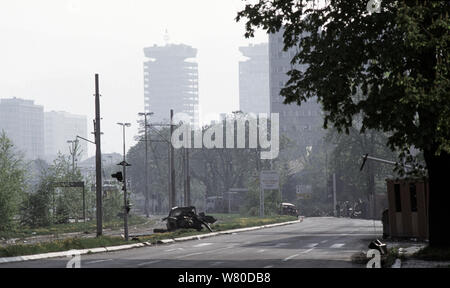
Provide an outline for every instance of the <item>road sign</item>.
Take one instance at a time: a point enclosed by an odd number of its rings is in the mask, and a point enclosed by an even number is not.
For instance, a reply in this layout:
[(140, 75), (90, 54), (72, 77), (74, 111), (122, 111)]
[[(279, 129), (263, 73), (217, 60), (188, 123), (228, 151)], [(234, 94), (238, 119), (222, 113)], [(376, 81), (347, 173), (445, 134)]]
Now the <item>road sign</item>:
[(84, 182), (56, 182), (53, 184), (57, 187), (84, 187)]
[(275, 170), (262, 170), (260, 173), (260, 178), (261, 188), (265, 190), (278, 189), (279, 189), (279, 175), (277, 171)]
[(310, 185), (296, 185), (296, 191), (297, 199), (311, 199), (312, 197), (312, 186)]
[(304, 193), (302, 194), (297, 194), (297, 199), (310, 199), (312, 198), (312, 194), (308, 193)]

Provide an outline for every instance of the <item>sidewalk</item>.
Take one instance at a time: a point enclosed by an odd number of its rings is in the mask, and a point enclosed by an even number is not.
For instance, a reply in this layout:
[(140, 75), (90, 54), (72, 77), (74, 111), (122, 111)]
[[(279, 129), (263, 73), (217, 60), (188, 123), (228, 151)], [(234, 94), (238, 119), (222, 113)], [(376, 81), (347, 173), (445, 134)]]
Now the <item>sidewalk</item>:
[(384, 240), (388, 248), (399, 248), (399, 253), (402, 257), (403, 260), (400, 261), (400, 267), (396, 268), (450, 268), (450, 261), (429, 261), (418, 259), (413, 258), (413, 254), (424, 248), (429, 244), (425, 242), (409, 241), (406, 240), (402, 241)]

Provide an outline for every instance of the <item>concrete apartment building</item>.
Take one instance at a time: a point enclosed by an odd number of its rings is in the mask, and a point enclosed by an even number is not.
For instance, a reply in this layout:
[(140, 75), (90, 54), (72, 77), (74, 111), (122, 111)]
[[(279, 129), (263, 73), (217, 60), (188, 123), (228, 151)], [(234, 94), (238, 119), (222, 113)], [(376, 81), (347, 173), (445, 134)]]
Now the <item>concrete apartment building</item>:
[[(289, 104), (283, 104), (284, 97), (280, 96), (280, 91), (289, 79), (289, 76), (285, 74), (290, 70), (292, 66), (290, 62), (292, 58), (296, 53), (296, 48), (292, 48), (287, 51), (283, 51), (283, 30), (278, 31), (280, 32), (269, 35), (269, 64), (270, 74), (269, 78), (270, 96), (270, 109), (271, 113), (279, 113), (280, 127), (280, 136), (283, 135), (295, 142), (302, 151), (309, 146), (314, 146), (321, 138), (324, 132), (321, 128), (323, 124), (323, 119), (321, 105), (317, 103), (316, 98), (311, 98), (300, 106), (295, 103)], [(307, 67), (297, 67), (295, 68), (305, 70)]]
[(243, 47), (239, 47), (239, 51), (248, 59), (239, 62), (239, 110), (245, 113), (270, 113), (269, 72), (269, 60), (268, 43), (260, 43), (262, 44), (251, 45)]
[(17, 149), (22, 152), (26, 160), (43, 159), (45, 151), (44, 140), (44, 115), (43, 106), (35, 105), (34, 101), (15, 98), (11, 98), (9, 99), (0, 99), (0, 130), (5, 131), (8, 138), (11, 139)]
[(144, 48), (145, 57), (149, 59), (144, 62), (144, 89), (145, 111), (154, 113), (150, 118), (150, 123), (168, 123), (170, 118), (170, 109), (173, 109), (175, 113), (183, 112), (189, 115), (191, 124), (198, 128), (199, 120), (198, 71), (198, 65), (194, 59), (197, 54), (197, 49), (183, 44), (167, 44), (164, 46), (155, 46)]
[[(57, 157), (58, 153), (69, 154), (69, 148), (72, 144), (66, 142), (75, 140), (77, 135), (87, 139), (87, 120), (86, 116), (70, 114), (71, 113), (60, 111), (44, 112), (44, 123), (45, 153), (45, 159), (50, 162), (51, 162)], [(81, 140), (77, 143), (80, 147), (81, 151), (80, 159), (76, 159), (79, 161), (86, 158), (88, 149), (86, 141)]]

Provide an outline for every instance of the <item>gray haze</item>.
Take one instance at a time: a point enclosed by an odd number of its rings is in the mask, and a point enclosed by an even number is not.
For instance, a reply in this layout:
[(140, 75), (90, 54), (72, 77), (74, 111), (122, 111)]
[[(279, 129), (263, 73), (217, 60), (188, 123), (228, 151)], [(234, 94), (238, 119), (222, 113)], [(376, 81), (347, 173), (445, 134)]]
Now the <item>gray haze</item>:
[[(155, 44), (164, 45), (164, 30), (168, 30), (171, 43), (183, 43), (198, 48), (200, 111), (201, 122), (212, 118), (209, 113), (229, 112), (238, 109), (238, 62), (242, 57), (237, 47), (253, 43), (267, 42), (267, 36), (261, 32), (255, 39), (248, 40), (243, 37), (244, 28), (242, 23), (233, 21), (242, 4), (240, 0), (181, 0), (176, 1), (158, 0), (94, 0), (49, 0), (35, 1), (19, 0), (0, 2), (0, 31), (2, 38), (0, 49), (0, 98), (20, 98), (34, 100), (36, 104), (43, 105), (45, 111), (65, 111), (76, 114), (86, 115), (88, 120), (88, 132), (92, 131), (92, 120), (94, 116), (94, 74), (99, 72), (103, 123), (102, 128), (104, 133), (102, 144), (104, 152), (122, 152), (121, 128), (115, 122), (130, 122), (134, 125), (127, 132), (127, 146), (134, 144), (132, 138), (136, 131), (137, 113), (144, 111), (143, 82), (143, 48)], [(90, 146), (88, 155), (93, 155), (94, 149)]]

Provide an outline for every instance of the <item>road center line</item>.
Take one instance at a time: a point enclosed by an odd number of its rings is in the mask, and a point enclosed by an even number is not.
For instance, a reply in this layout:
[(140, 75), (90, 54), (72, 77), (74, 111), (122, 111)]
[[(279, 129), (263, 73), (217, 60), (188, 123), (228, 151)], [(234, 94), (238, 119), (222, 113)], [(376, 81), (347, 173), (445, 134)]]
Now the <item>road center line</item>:
[(340, 248), (344, 246), (346, 244), (342, 243), (335, 243), (337, 244), (333, 244), (333, 245), (329, 247), (332, 248)]
[(162, 261), (160, 260), (155, 260), (153, 261), (145, 262), (137, 264), (137, 266), (141, 266), (151, 264), (157, 263)]
[(217, 261), (219, 262), (214, 262), (209, 265), (211, 266), (216, 266), (221, 264), (225, 262)]
[(84, 263), (85, 265), (99, 263), (104, 262), (111, 261), (114, 259), (105, 259), (101, 260), (97, 260)]
[(214, 243), (201, 243), (199, 244), (191, 246), (193, 247), (200, 247), (212, 245)]
[(300, 255), (301, 254), (296, 254), (292, 255), (283, 259), (282, 261), (284, 262), (296, 257)]
[(197, 253), (192, 253), (184, 255), (181, 255), (177, 257), (175, 257), (175, 259), (179, 259), (181, 258), (188, 257), (192, 256), (199, 255), (203, 254), (203, 252), (195, 252)]
[(311, 248), (313, 248), (317, 246), (319, 244), (317, 243), (313, 243), (306, 245), (306, 247)]

